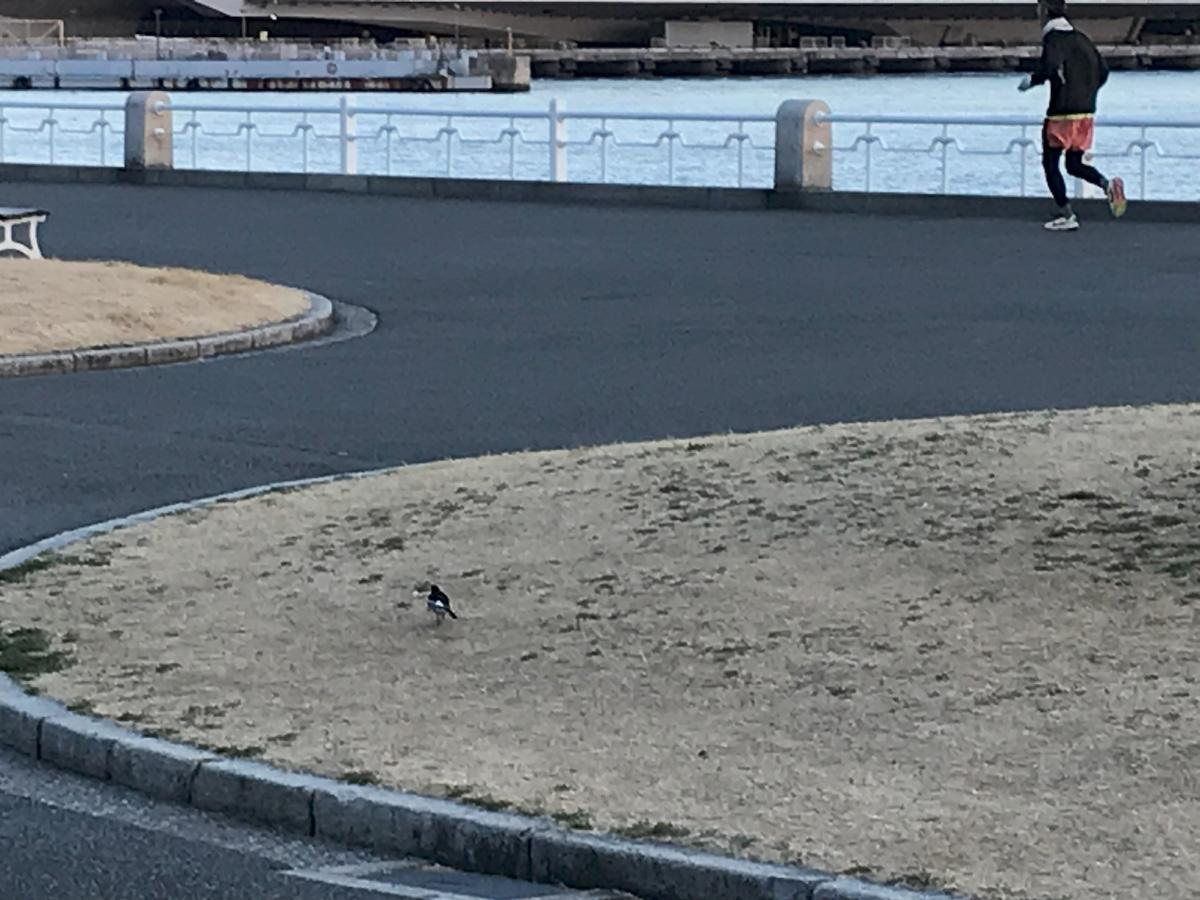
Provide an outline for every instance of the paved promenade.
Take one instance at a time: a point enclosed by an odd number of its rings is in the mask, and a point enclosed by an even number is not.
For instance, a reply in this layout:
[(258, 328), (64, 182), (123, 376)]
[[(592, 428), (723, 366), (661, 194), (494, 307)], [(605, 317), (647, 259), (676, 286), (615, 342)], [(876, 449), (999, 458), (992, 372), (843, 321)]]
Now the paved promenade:
[(73, 526), (166, 503), (273, 480), (476, 453), (825, 422), (1033, 408), (1198, 399), (1200, 227), (1138, 224), (1098, 222), (1076, 235), (1046, 235), (1032, 222), (805, 215), (791, 212), (733, 213), (430, 202), (336, 195), (57, 185), (5, 185), (5, 202), (43, 204), (54, 212), (44, 234), (49, 252), (69, 258), (116, 258), (238, 272), (305, 287), (379, 312), (380, 328), (364, 340), (197, 365), (0, 381), (0, 551)]

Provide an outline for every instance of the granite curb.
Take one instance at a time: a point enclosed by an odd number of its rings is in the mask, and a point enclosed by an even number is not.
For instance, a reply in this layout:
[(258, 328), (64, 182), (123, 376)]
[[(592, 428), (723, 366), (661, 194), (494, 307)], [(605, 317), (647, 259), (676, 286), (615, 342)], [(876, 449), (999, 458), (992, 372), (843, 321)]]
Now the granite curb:
[[(586, 890), (596, 888), (624, 891), (646, 900), (966, 900), (955, 895), (882, 885), (803, 867), (730, 858), (674, 846), (566, 829), (547, 819), (484, 810), (458, 802), (289, 771), (139, 734), (109, 721), (71, 712), (58, 702), (30, 694), (5, 674), (0, 672), (0, 745), (65, 770), (128, 787), (152, 797), (343, 845), (423, 859), (460, 870)], [(20, 565), (32, 557), (117, 528), (169, 514), (282, 489), (360, 478), (386, 469), (276, 483), (160, 508), (70, 531), (0, 556), (0, 571)]]
[(0, 378), (103, 370), (187, 362), (301, 342), (325, 335), (333, 329), (335, 322), (333, 302), (322, 296), (304, 290), (309, 308), (299, 316), (237, 332), (227, 332), (195, 338), (179, 339), (132, 345), (62, 351), (34, 354), (0, 355)]

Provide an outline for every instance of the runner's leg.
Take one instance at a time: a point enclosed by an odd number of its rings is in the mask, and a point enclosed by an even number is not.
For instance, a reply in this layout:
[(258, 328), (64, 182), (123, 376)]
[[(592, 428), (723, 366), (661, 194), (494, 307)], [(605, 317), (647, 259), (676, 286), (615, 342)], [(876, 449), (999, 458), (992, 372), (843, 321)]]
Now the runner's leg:
[(1127, 205), (1123, 180), (1119, 177), (1108, 179), (1097, 170), (1083, 161), (1083, 151), (1074, 150), (1066, 152), (1066, 167), (1068, 174), (1104, 189), (1112, 217), (1118, 218), (1124, 215)]
[(1092, 166), (1084, 162), (1084, 150), (1070, 150), (1065, 153), (1066, 170), (1068, 174), (1103, 189), (1108, 189), (1108, 179)]
[(1064, 214), (1070, 216), (1070, 211), (1066, 184), (1060, 168), (1060, 162), (1062, 155), (1061, 148), (1051, 145), (1044, 130), (1043, 135), (1043, 167), (1046, 181), (1055, 203)]

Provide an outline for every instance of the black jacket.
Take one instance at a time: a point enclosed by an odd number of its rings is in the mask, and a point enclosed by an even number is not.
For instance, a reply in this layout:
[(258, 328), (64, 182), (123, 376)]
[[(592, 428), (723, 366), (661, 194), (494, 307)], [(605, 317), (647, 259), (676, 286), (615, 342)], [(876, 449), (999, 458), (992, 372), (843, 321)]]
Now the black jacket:
[(1031, 79), (1033, 85), (1050, 82), (1050, 97), (1047, 116), (1052, 117), (1095, 113), (1098, 90), (1107, 80), (1108, 68), (1092, 41), (1083, 32), (1053, 28), (1044, 34), (1042, 54)]

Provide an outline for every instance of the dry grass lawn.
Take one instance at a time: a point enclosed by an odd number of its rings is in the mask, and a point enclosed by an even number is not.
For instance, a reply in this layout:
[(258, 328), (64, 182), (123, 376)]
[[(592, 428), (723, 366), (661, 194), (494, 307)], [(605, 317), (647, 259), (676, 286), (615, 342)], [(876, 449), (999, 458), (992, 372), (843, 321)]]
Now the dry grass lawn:
[[(1146, 897), (1191, 900), (1200, 881), (1200, 640), (1200, 407), (1156, 407), (866, 424), (445, 462), (185, 513), (94, 540), (69, 551), (74, 558), (0, 586), (6, 623), (45, 629), (75, 663), (36, 682), (45, 692), (143, 728), (300, 768), (549, 813), (582, 824), (995, 898)], [(413, 589), (433, 579), (450, 593), (462, 618), (435, 628)]]
[(70, 262), (50, 260), (0, 259), (0, 356), (140, 343), (163, 339), (195, 337), (251, 327), (296, 316), (307, 310), (308, 302), (301, 292), (239, 276), (218, 275), (182, 269), (149, 268), (114, 262)]

